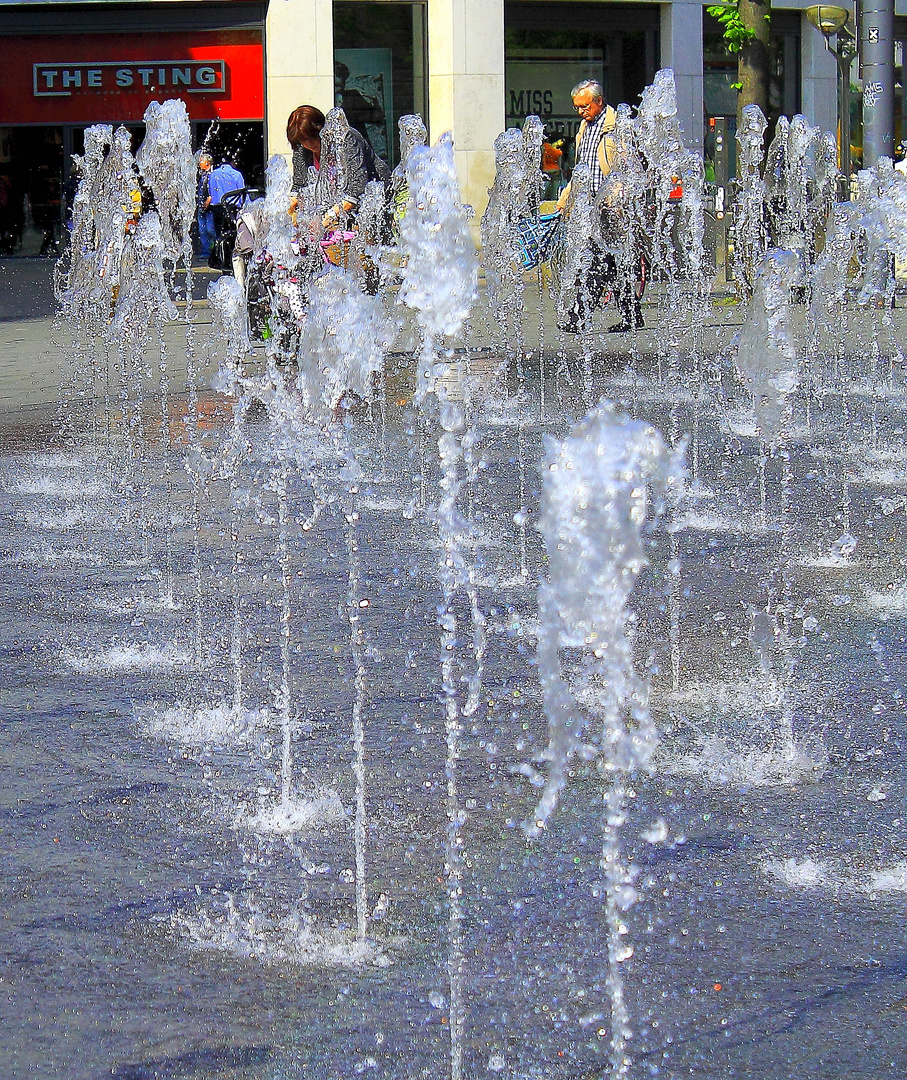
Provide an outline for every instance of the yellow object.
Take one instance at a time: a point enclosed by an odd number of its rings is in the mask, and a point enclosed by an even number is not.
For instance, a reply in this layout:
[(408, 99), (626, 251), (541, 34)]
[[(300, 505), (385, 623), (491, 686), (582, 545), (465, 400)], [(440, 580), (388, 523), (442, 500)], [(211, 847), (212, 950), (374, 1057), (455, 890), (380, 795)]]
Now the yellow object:
[(324, 247), (325, 256), (332, 265), (345, 268), (349, 267), (351, 240), (344, 238), (338, 238), (335, 242)]

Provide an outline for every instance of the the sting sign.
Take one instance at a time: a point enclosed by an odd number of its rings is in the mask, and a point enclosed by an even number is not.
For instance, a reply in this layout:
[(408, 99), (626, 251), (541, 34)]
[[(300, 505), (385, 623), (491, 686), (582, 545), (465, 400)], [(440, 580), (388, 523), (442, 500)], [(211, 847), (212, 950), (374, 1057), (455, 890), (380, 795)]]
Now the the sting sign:
[(142, 62), (129, 64), (118, 62), (95, 62), (76, 64), (33, 64), (33, 93), (35, 97), (67, 97), (77, 93), (88, 93), (141, 87), (159, 91), (172, 90), (190, 93), (221, 93), (226, 87), (226, 66), (223, 59), (202, 61), (180, 60)]

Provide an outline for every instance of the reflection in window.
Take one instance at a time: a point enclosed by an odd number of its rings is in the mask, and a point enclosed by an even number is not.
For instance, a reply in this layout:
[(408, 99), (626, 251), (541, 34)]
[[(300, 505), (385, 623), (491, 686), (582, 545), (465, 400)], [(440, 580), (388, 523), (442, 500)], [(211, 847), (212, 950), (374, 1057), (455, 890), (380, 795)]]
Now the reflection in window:
[(545, 122), (548, 139), (572, 141), (579, 124), (570, 96), (572, 86), (589, 77), (602, 83), (607, 101), (615, 106), (623, 102), (636, 105), (645, 86), (653, 80), (657, 65), (659, 24), (658, 7), (645, 5), (624, 6), (569, 2), (526, 2), (511, 0), (505, 3), (505, 109), (507, 126), (521, 126), (527, 114), (538, 114)]
[(403, 115), (417, 112), (427, 120), (425, 22), (424, 3), (368, 2), (364, 0), (346, 1), (333, 4), (335, 104), (343, 107), (351, 125), (366, 137), (377, 154), (393, 166), (399, 159), (398, 119)]

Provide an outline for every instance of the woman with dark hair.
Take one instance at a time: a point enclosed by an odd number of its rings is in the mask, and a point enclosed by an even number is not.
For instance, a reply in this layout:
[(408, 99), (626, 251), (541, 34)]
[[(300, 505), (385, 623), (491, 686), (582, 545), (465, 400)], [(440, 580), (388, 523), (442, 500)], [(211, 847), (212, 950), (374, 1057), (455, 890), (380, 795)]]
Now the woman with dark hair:
[[(327, 210), (322, 221), (324, 228), (331, 228), (337, 224), (343, 214), (354, 215), (367, 184), (371, 181), (380, 180), (386, 183), (390, 176), (390, 171), (386, 163), (376, 155), (364, 137), (355, 128), (348, 128), (342, 149), (344, 189), (341, 201)], [(299, 190), (306, 185), (309, 166), (319, 168), (321, 159), (321, 133), (326, 121), (325, 115), (313, 105), (301, 105), (290, 115), (287, 126), (287, 136), (293, 151), (293, 188)]]
[(312, 166), (319, 167), (321, 147), (321, 133), (326, 121), (325, 115), (316, 107), (309, 105), (301, 105), (290, 114), (287, 125), (287, 138), (292, 148), (293, 186), (296, 191), (306, 186), (308, 169)]

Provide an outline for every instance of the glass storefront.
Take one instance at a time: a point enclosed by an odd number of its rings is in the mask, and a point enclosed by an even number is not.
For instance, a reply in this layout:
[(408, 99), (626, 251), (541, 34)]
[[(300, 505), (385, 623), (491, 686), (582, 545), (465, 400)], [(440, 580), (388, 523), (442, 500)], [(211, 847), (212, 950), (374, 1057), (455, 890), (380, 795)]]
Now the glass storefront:
[(570, 96), (570, 89), (585, 77), (601, 82), (608, 103), (638, 105), (640, 94), (653, 79), (659, 62), (659, 11), (657, 6), (562, 2), (520, 2), (505, 2), (505, 105), (507, 126), (521, 126), (527, 114), (538, 114), (546, 124), (546, 136), (551, 143), (562, 139), (568, 152), (579, 124)]
[(346, 0), (333, 4), (335, 104), (343, 107), (351, 125), (366, 137), (377, 154), (393, 166), (399, 161), (399, 141), (398, 120), (403, 115), (417, 113), (427, 118), (426, 78), (426, 5), (422, 3), (399, 3), (388, 0)]
[[(704, 39), (703, 76), (704, 103), (707, 125), (710, 118), (725, 118), (727, 122), (730, 177), (736, 176), (736, 121), (738, 97), (735, 85), (737, 81), (737, 57), (727, 50), (718, 20), (704, 12), (703, 17)], [(769, 134), (780, 115), (793, 116), (801, 110), (800, 12), (772, 11), (770, 71)], [(705, 150), (709, 169), (710, 141), (707, 134)]]
[(50, 125), (30, 127), (0, 127), (0, 255), (7, 256), (17, 254), (37, 255), (55, 253), (60, 234), (63, 160), (63, 127)]

